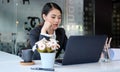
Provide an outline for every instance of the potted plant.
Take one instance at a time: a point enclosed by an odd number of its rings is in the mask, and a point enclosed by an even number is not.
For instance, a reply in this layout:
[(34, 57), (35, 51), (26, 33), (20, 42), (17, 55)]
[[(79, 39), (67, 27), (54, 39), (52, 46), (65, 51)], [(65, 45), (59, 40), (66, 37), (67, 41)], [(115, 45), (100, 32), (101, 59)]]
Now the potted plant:
[(57, 40), (53, 39), (46, 40), (44, 37), (43, 39), (37, 42), (36, 43), (37, 47), (37, 51), (40, 53), (41, 59), (42, 68), (54, 68), (54, 64), (56, 52), (57, 49), (60, 48), (60, 47)]

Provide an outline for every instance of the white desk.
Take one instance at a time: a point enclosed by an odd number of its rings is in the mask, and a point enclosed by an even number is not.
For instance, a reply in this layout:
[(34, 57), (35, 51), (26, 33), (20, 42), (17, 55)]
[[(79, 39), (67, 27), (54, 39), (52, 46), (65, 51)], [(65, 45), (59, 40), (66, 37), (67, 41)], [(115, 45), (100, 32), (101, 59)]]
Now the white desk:
[[(73, 65), (65, 66), (55, 65), (55, 72), (120, 72), (120, 61), (113, 61), (109, 63), (98, 62), (100, 63), (93, 63), (83, 64)], [(41, 65), (39, 60), (37, 61), (35, 61), (35, 65), (27, 66), (22, 66), (20, 63), (20, 62), (22, 59), (20, 57), (6, 53), (0, 51), (0, 72), (47, 72), (49, 71), (44, 71), (40, 70), (36, 71), (38, 70), (32, 70), (29, 68), (34, 67), (32, 68), (36, 67), (40, 67), (40, 65)]]
[(0, 51), (0, 62), (5, 61), (18, 61), (22, 59), (18, 56), (15, 56), (15, 55), (4, 52)]

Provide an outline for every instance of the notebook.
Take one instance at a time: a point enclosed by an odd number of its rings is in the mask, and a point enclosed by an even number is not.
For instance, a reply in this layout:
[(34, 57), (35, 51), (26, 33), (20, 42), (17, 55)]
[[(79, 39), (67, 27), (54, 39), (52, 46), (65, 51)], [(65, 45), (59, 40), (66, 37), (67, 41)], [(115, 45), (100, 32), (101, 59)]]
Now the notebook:
[(63, 57), (62, 61), (58, 59), (57, 58), (56, 63), (60, 64), (61, 63), (63, 65), (67, 65), (78, 64), (87, 63), (98, 62), (102, 51), (105, 43), (106, 38), (108, 37), (104, 35), (98, 35), (96, 36), (70, 36), (67, 43), (65, 53)]

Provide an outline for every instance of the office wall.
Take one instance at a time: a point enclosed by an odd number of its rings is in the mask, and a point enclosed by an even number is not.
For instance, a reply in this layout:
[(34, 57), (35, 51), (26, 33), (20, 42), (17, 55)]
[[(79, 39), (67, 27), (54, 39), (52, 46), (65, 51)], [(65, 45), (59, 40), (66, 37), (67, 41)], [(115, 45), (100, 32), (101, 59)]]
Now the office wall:
[(84, 15), (83, 10), (83, 6), (84, 2), (83, 1), (85, 0), (66, 0), (65, 6), (66, 4), (65, 11), (65, 15), (64, 19), (65, 17), (65, 22), (64, 26), (68, 37), (72, 35), (84, 35), (85, 33), (84, 29), (83, 16)]

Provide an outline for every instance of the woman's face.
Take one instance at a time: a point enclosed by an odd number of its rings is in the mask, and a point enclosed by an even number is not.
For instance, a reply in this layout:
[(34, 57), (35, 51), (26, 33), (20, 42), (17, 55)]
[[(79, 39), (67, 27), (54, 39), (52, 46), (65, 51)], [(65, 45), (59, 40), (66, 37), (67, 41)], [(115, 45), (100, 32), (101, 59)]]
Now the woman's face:
[(44, 16), (44, 20), (50, 22), (52, 24), (51, 28), (55, 30), (57, 29), (61, 22), (61, 14), (59, 10), (54, 8), (48, 13), (48, 14)]

